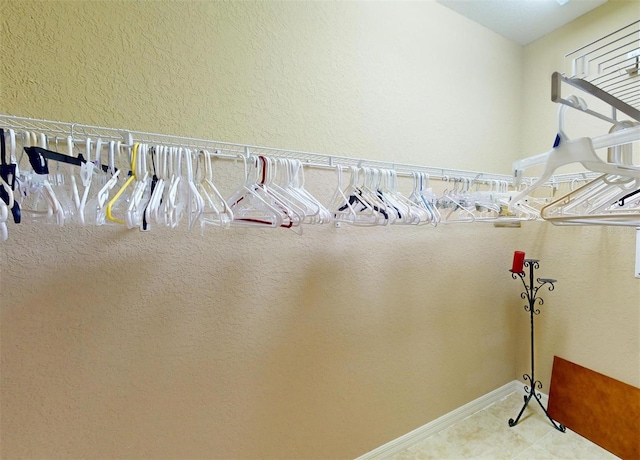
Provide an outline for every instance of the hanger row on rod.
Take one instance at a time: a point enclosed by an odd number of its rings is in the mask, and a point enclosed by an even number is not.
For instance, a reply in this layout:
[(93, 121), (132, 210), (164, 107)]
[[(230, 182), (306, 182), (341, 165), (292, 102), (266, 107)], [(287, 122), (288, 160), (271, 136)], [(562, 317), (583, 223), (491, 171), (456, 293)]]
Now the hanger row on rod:
[[(427, 173), (430, 178), (438, 180), (453, 178), (459, 178), (485, 182), (500, 181), (514, 182), (514, 177), (506, 174), (448, 168), (432, 167), (394, 162), (367, 159), (274, 148), (163, 134), (112, 128), (76, 123), (62, 122), (0, 114), (0, 127), (11, 128), (19, 132), (33, 132), (44, 133), (60, 143), (64, 143), (69, 136), (74, 139), (99, 138), (106, 142), (111, 140), (121, 142), (123, 146), (131, 147), (132, 142), (137, 142), (206, 150), (213, 153), (217, 158), (236, 159), (245, 158), (249, 155), (261, 155), (278, 158), (286, 158), (298, 160), (307, 167), (335, 169), (338, 165), (345, 166), (367, 167), (393, 170), (400, 176), (409, 177), (415, 172)], [(572, 182), (585, 176), (578, 177), (574, 174), (556, 174), (548, 181), (559, 184)], [(532, 184), (536, 177), (519, 177), (518, 184)]]
[[(0, 115), (0, 239), (7, 240), (7, 222), (45, 223), (60, 226), (70, 223), (105, 225), (121, 225), (146, 231), (153, 225), (174, 228), (186, 220), (188, 228), (214, 226), (275, 227), (301, 229), (301, 224), (344, 223), (359, 226), (410, 225), (469, 222), (485, 222), (518, 226), (521, 221), (546, 219), (557, 225), (640, 225), (640, 181), (611, 172), (605, 178), (583, 173), (548, 176), (550, 187), (534, 195), (511, 183), (511, 176), (452, 169), (435, 168), (245, 145), (206, 140)], [(309, 167), (328, 168), (337, 173), (337, 186), (331, 200), (323, 204), (305, 189), (304, 170)], [(232, 159), (244, 166), (244, 179), (221, 176), (214, 182), (213, 171), (219, 174), (221, 163), (214, 164), (213, 159)], [(413, 178), (413, 191), (407, 195), (398, 190), (398, 176)], [(562, 198), (555, 197), (561, 182), (571, 183), (571, 192)], [(217, 189), (221, 183), (234, 192), (224, 195)], [(432, 177), (442, 181), (435, 190), (429, 185)], [(621, 151), (614, 156), (626, 161), (629, 152)]]
[[(0, 115), (0, 236), (3, 241), (8, 237), (7, 222), (63, 225), (71, 223), (102, 225), (124, 225), (146, 231), (153, 225), (173, 228), (186, 221), (190, 230), (195, 226), (236, 226), (301, 228), (301, 224), (344, 223), (360, 226), (400, 224), (412, 225), (463, 222), (516, 222), (539, 219), (539, 211), (529, 202), (520, 204), (515, 210), (509, 210), (509, 201), (514, 192), (510, 176), (463, 170), (425, 167), (181, 137)], [(304, 170), (310, 167), (327, 168), (337, 173), (337, 186), (330, 202), (323, 204), (305, 189)], [(405, 196), (398, 188), (398, 176), (413, 178), (413, 191)], [(242, 172), (234, 165), (227, 170), (213, 159), (233, 159), (244, 168), (244, 176), (233, 179)], [(437, 177), (441, 182), (435, 192), (428, 182)], [(222, 184), (226, 190), (224, 196), (218, 189)]]

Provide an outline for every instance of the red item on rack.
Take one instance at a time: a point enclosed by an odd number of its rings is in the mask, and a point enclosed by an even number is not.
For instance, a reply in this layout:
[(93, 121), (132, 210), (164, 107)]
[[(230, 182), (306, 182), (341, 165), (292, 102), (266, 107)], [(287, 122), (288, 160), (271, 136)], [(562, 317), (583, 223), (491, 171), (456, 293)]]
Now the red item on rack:
[(521, 251), (515, 251), (514, 254), (513, 262), (511, 271), (514, 273), (520, 273), (524, 271), (523, 269), (524, 263), (525, 253)]

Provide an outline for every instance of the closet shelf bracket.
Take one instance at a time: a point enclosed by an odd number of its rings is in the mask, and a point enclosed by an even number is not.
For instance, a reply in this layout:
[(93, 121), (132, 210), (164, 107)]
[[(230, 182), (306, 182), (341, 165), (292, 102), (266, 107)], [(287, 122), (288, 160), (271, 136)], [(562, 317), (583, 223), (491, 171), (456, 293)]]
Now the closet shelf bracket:
[(639, 110), (615, 97), (609, 93), (599, 88), (593, 84), (585, 80), (578, 78), (573, 78), (567, 77), (558, 72), (554, 72), (552, 75), (551, 101), (574, 107), (574, 104), (567, 100), (562, 98), (562, 84), (565, 83), (581, 90), (596, 97), (617, 110), (626, 114), (635, 120), (640, 122), (640, 110)]

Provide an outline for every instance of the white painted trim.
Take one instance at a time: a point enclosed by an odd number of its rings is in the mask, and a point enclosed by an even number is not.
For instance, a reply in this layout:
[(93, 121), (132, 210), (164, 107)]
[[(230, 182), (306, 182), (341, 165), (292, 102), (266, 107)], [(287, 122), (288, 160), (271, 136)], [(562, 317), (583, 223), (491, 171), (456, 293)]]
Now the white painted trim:
[[(356, 460), (363, 460), (386, 459), (425, 439), (434, 435), (456, 423), (501, 400), (513, 393), (521, 390), (524, 396), (524, 391), (523, 384), (517, 380), (513, 380), (505, 385), (462, 406), (432, 421), (383, 445), (357, 458)], [(543, 401), (546, 405), (544, 398)]]

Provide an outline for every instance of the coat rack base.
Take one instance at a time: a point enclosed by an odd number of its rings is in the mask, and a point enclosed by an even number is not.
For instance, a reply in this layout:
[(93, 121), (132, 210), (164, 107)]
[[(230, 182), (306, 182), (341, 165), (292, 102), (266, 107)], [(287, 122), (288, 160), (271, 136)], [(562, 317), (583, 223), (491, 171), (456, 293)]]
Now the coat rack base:
[[(524, 404), (514, 421), (514, 418), (509, 419), (508, 423), (510, 427), (515, 426), (519, 421), (529, 403), (534, 399), (535, 399), (542, 410), (551, 423), (558, 431), (565, 432), (567, 428), (562, 424), (558, 424), (552, 419), (547, 410), (542, 403), (540, 394), (536, 392), (535, 388), (541, 389), (542, 385), (540, 381), (536, 381), (530, 386), (524, 386), (526, 394), (524, 396)], [(527, 373), (524, 377), (525, 381), (531, 381), (531, 378)]]

